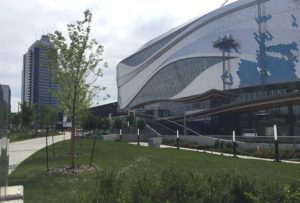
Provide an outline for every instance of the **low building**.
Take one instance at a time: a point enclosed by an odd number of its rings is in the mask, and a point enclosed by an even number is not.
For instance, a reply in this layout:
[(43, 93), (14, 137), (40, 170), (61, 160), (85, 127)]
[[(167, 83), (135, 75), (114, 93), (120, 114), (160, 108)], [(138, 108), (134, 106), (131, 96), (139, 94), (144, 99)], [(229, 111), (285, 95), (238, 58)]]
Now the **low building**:
[(119, 115), (118, 112), (118, 104), (117, 102), (113, 102), (113, 103), (106, 104), (93, 107), (90, 108), (91, 114), (92, 112), (95, 116), (100, 117), (110, 117), (108, 116), (114, 117)]

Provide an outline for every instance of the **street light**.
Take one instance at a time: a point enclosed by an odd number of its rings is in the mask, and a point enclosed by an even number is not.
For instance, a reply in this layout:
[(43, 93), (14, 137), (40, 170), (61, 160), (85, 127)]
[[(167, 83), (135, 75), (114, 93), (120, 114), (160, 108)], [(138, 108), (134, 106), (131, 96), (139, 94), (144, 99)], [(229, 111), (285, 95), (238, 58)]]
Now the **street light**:
[(177, 149), (179, 149), (179, 130), (177, 130), (177, 136), (176, 141)]
[(137, 142), (138, 140), (137, 144), (140, 145), (140, 131), (141, 130), (137, 129)]
[(279, 157), (279, 152), (278, 141), (277, 126), (278, 125), (274, 125), (274, 138), (275, 152), (275, 160), (276, 162), (280, 162)]
[(236, 137), (235, 130), (233, 130), (233, 135), (232, 139), (233, 143), (233, 158), (239, 158), (237, 156), (236, 149), (237, 145), (236, 141)]
[(129, 135), (130, 123), (128, 120), (127, 122), (128, 133)]

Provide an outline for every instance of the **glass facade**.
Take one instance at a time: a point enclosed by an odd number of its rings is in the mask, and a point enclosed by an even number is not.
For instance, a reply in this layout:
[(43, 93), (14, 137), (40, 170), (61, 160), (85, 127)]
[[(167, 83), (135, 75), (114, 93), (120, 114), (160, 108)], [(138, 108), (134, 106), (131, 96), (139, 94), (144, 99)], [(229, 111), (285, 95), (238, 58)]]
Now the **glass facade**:
[(287, 105), (280, 106), (276, 105), (272, 107), (260, 109), (260, 110), (244, 113), (239, 114), (240, 126), (240, 133), (243, 133), (243, 129), (256, 129), (258, 136), (273, 136), (268, 131), (268, 129), (272, 128), (275, 123), (278, 128), (278, 136), (300, 136), (300, 130), (299, 126), (300, 126), (299, 118), (300, 114), (299, 109), (299, 104), (295, 103)]
[(214, 57), (203, 57), (199, 58), (189, 58), (176, 61), (166, 66), (157, 72), (145, 85), (136, 97), (132, 101), (129, 105), (130, 108), (136, 105), (152, 101), (162, 100), (167, 99), (175, 95), (181, 91), (191, 83), (197, 76), (210, 67), (222, 61), (222, 58)]
[[(238, 135), (243, 135), (248, 131), (255, 132), (260, 137), (269, 136), (268, 140), (272, 140), (273, 134), (273, 127), (275, 123), (278, 128), (278, 136), (285, 137), (285, 141), (293, 142), (293, 137), (300, 136), (300, 102), (299, 82), (287, 83), (261, 86), (228, 90), (225, 92), (230, 92), (233, 94), (223, 94), (217, 95), (213, 93), (202, 98), (195, 98), (189, 101), (174, 102), (160, 102), (144, 106), (137, 111), (145, 116), (150, 117), (168, 128), (176, 131), (176, 128), (183, 129), (177, 126), (183, 124), (184, 117), (186, 117), (186, 127), (202, 135), (231, 135), (234, 128)], [(216, 113), (212, 113), (208, 116), (199, 116), (204, 112), (216, 110)], [(292, 96), (295, 97), (296, 99), (288, 99)], [(261, 102), (261, 105), (254, 105)], [(232, 110), (225, 110), (232, 107)], [(249, 104), (255, 106), (246, 106)], [(174, 122), (179, 125), (174, 125)], [(192, 132), (190, 134), (196, 134)]]
[(30, 102), (30, 103), (38, 105), (38, 106), (43, 105), (47, 105), (56, 106), (57, 104), (55, 98), (51, 95), (51, 91), (55, 90), (58, 88), (56, 83), (54, 83), (53, 78), (53, 70), (51, 70), (50, 62), (47, 58), (46, 53), (47, 55), (47, 49), (51, 46), (49, 40), (47, 36), (42, 36), (42, 39), (36, 42), (29, 48), (28, 52), (24, 55), (23, 59), (22, 84), (22, 101)]
[(10, 89), (8, 86), (4, 86), (0, 85), (0, 149), (0, 197), (5, 197), (6, 195), (6, 188), (8, 184), (8, 168), (9, 164), (8, 149), (9, 142), (7, 132), (8, 134), (8, 130), (9, 126), (8, 121), (10, 110)]
[(185, 29), (185, 26), (177, 31), (171, 34), (146, 48), (133, 55), (126, 59), (121, 62), (123, 63), (130, 66), (136, 66), (140, 64), (152, 56), (163, 47), (167, 44)]
[(208, 99), (204, 100), (190, 103), (186, 103), (166, 102), (162, 102), (154, 104), (147, 105), (144, 107), (142, 112), (149, 115), (152, 115), (160, 117), (171, 117), (182, 116), (186, 111), (186, 114), (191, 114), (196, 112), (198, 111), (210, 109), (211, 101)]

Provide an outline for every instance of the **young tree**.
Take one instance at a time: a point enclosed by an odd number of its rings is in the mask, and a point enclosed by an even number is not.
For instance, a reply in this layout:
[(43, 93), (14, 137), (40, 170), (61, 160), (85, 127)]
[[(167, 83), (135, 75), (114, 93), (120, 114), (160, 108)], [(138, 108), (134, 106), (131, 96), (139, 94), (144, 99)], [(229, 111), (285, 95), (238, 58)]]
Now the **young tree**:
[(103, 77), (102, 69), (98, 67), (102, 60), (103, 46), (99, 45), (95, 39), (91, 39), (90, 37), (92, 14), (88, 9), (84, 13), (84, 21), (78, 21), (74, 24), (67, 25), (69, 39), (66, 39), (60, 31), (56, 31), (52, 34), (49, 34), (50, 41), (53, 45), (54, 49), (50, 49), (51, 53), (49, 56), (55, 71), (54, 74), (55, 81), (58, 85), (58, 89), (54, 94), (59, 103), (70, 117), (72, 125), (71, 130), (71, 143), (70, 147), (71, 159), (70, 167), (74, 169), (75, 165), (74, 155), (75, 153), (75, 128), (79, 120), (80, 113), (84, 111), (90, 106), (91, 100), (96, 94), (96, 90), (103, 90), (106, 88), (102, 88), (95, 83), (99, 77)]
[(127, 118), (127, 122), (128, 120), (130, 124), (133, 125), (135, 124), (135, 116), (134, 115), (130, 113), (130, 114)]
[(118, 118), (116, 119), (115, 120), (113, 126), (115, 129), (121, 129), (122, 127), (122, 120)]
[(92, 113), (88, 112), (81, 120), (82, 120), (81, 123), (81, 127), (85, 130), (89, 131), (97, 129), (97, 124), (98, 126), (97, 121), (98, 121), (97, 119)]
[(20, 114), (21, 124), (24, 129), (25, 127), (25, 130), (26, 134), (27, 134), (31, 124), (34, 120), (34, 114), (35, 110), (33, 105), (29, 103), (24, 101), (25, 102), (21, 103), (21, 110)]
[(137, 128), (141, 129), (145, 129), (146, 125), (146, 122), (142, 119), (138, 119), (137, 122)]
[(11, 113), (10, 116), (10, 122), (12, 126), (14, 129), (18, 129), (20, 124), (21, 124), (20, 117), (20, 113)]
[(98, 117), (96, 119), (97, 126), (96, 129), (98, 130), (102, 130), (102, 118)]
[(44, 128), (55, 127), (58, 120), (58, 113), (56, 107), (54, 107), (47, 105), (41, 105), (39, 108), (38, 123), (39, 121), (39, 128)]
[(101, 121), (101, 126), (104, 132), (102, 133), (106, 134), (106, 129), (107, 131), (110, 127), (110, 122), (108, 118), (102, 118)]

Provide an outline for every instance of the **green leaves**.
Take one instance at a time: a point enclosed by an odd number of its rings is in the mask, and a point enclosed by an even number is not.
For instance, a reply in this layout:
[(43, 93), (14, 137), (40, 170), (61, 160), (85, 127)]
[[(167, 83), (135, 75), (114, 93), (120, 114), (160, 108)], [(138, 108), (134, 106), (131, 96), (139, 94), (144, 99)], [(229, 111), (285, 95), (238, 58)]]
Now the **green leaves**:
[(30, 127), (31, 121), (32, 123), (34, 119), (35, 109), (33, 105), (29, 103), (24, 101), (24, 102), (21, 103), (21, 110), (20, 115), (21, 123), (22, 127), (26, 129), (27, 132)]
[(55, 49), (55, 53), (52, 53), (52, 63), (55, 67), (56, 72), (55, 79), (59, 86), (59, 90), (54, 94), (61, 105), (71, 116), (71, 118), (75, 118), (75, 123), (78, 114), (88, 108), (93, 97), (97, 95), (100, 90), (106, 90), (102, 88), (99, 89), (97, 85), (94, 85), (103, 74), (103, 70), (99, 66), (102, 61), (103, 46), (98, 44), (97, 39), (90, 39), (91, 26), (92, 18), (92, 14), (90, 10), (86, 10), (84, 13), (84, 19), (73, 24), (68, 24), (67, 26), (69, 39), (63, 36), (62, 32), (56, 30), (53, 34), (49, 34), (49, 38)]
[(39, 107), (39, 111), (38, 109), (39, 115), (38, 114), (39, 118), (38, 120), (39, 122), (39, 127), (43, 128), (50, 127), (55, 127), (58, 120), (58, 109), (49, 105), (42, 105), (40, 106)]
[(74, 140), (75, 132), (75, 127), (79, 122), (80, 114), (88, 109), (91, 103), (93, 97), (97, 94), (99, 89), (94, 85), (99, 78), (103, 76), (102, 70), (99, 66), (102, 61), (103, 46), (99, 45), (96, 39), (90, 39), (92, 15), (89, 9), (84, 12), (84, 18), (82, 21), (78, 21), (74, 24), (67, 24), (68, 36), (67, 40), (60, 31), (56, 31), (52, 34), (49, 34), (50, 41), (53, 45), (54, 49), (49, 57), (55, 70), (55, 80), (59, 87), (56, 93), (54, 94), (60, 105), (70, 117), (72, 125), (71, 144), (71, 168), (74, 168), (75, 138)]

